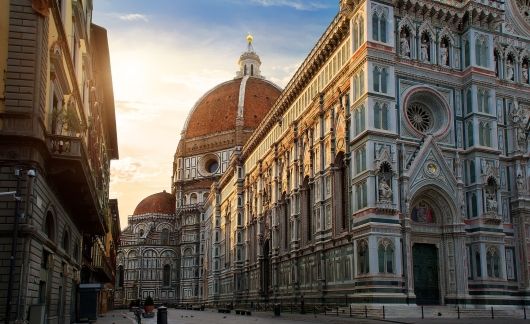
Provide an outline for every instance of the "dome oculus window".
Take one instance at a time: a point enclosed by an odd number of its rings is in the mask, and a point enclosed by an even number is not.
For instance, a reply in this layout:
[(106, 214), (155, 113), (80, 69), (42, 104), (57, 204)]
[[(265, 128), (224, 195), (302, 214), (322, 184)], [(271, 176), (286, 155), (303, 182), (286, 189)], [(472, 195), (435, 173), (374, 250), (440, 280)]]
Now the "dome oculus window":
[(206, 176), (212, 175), (218, 172), (219, 168), (219, 159), (217, 155), (213, 154), (209, 154), (203, 157), (202, 157), (199, 163), (199, 171), (201, 175)]
[(433, 126), (433, 119), (432, 112), (425, 105), (418, 103), (413, 103), (408, 106), (406, 113), (408, 119), (414, 128), (420, 132), (425, 133), (431, 130)]
[(218, 160), (208, 160), (206, 164), (206, 170), (210, 173), (215, 173), (218, 169), (219, 165), (217, 161)]

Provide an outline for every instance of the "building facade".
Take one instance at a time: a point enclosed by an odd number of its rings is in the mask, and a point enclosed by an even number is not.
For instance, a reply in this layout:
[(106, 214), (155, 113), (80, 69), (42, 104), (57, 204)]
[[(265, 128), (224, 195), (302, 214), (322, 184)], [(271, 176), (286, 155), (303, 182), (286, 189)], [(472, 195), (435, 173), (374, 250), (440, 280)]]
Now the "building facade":
[[(283, 91), (263, 78), (260, 71), (261, 60), (252, 47), (252, 36), (248, 37), (248, 49), (240, 58), (237, 76), (206, 93), (191, 110), (174, 157), (172, 183), (175, 214), (133, 214), (117, 261), (124, 288), (118, 292), (123, 303), (150, 295), (156, 300), (176, 303), (241, 304), (275, 302), (316, 304), (327, 303), (378, 303), (456, 305), (519, 305), (528, 303), (530, 279), (528, 248), (530, 243), (529, 146), (530, 85), (529, 81), (530, 25), (525, 1), (498, 1), (341, 0), (337, 14)], [(165, 223), (174, 240), (162, 246), (146, 241), (145, 234), (159, 240), (158, 225)], [(175, 259), (161, 257), (167, 250)]]
[(115, 228), (117, 202), (108, 202), (110, 161), (118, 158), (118, 153), (110, 63), (106, 30), (91, 23), (92, 1), (39, 1), (23, 0), (18, 1), (1, 1), (0, 6), (0, 115), (0, 240), (2, 260), (14, 260), (13, 265), (2, 261), (0, 284), (0, 317), (2, 321), (28, 320), (38, 323), (67, 323), (94, 317), (106, 307), (102, 299), (112, 295), (115, 268), (111, 265), (114, 243), (119, 234)]
[[(306, 303), (349, 302), (440, 304), (526, 304), (530, 282), (528, 262), (530, 201), (529, 188), (528, 122), (530, 111), (529, 61), (530, 27), (525, 1), (364, 1), (342, 0), (340, 10), (265, 117), (246, 140), (235, 144), (224, 160), (218, 149), (187, 140), (191, 125), (207, 122), (207, 114), (198, 117), (193, 109), (176, 153), (173, 180), (177, 204), (177, 220), (189, 217), (195, 236), (189, 246), (200, 274), (181, 284), (181, 301), (191, 296), (208, 303), (277, 301), (296, 302), (303, 297)], [(220, 176), (210, 180), (199, 186), (200, 180), (213, 173)]]
[(177, 295), (179, 280), (179, 265), (180, 255), (177, 248), (178, 240), (175, 213), (175, 201), (174, 196), (164, 191), (147, 197), (140, 202), (128, 220), (128, 226), (122, 231), (117, 255), (116, 266), (115, 305), (119, 307), (126, 307), (138, 300), (143, 301), (147, 296), (151, 296), (157, 303), (175, 304), (178, 300)]

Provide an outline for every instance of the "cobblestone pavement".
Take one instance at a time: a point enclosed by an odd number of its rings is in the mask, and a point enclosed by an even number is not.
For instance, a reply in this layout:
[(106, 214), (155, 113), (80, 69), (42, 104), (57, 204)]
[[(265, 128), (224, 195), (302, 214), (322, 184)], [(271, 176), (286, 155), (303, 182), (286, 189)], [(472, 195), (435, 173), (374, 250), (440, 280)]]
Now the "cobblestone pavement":
[[(496, 320), (486, 319), (407, 319), (385, 320), (366, 319), (328, 316), (308, 314), (304, 315), (296, 314), (284, 313), (279, 317), (274, 317), (271, 312), (255, 312), (250, 316), (245, 316), (232, 314), (221, 314), (212, 309), (203, 311), (199, 311), (168, 309), (168, 324), (178, 323), (179, 324), (197, 324), (201, 323), (212, 324), (241, 324), (245, 323), (254, 324), (269, 324), (273, 323), (284, 324), (298, 324), (302, 323), (317, 324), (332, 324), (353, 323), (364, 324), (387, 323), (420, 324), (477, 324), (510, 323), (508, 324), (530, 323), (530, 320), (516, 319), (500, 319)], [(127, 310), (115, 310), (105, 314), (105, 316), (98, 318), (96, 324), (137, 324), (133, 314)], [(153, 318), (142, 318), (141, 324), (157, 324), (156, 316)]]

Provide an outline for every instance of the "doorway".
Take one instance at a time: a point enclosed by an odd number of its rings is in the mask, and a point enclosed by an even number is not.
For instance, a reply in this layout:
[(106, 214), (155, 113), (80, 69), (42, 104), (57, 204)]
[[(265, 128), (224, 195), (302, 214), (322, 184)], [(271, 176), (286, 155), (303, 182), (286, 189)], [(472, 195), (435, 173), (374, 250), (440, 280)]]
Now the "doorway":
[(440, 304), (440, 296), (438, 272), (438, 252), (436, 246), (433, 244), (414, 244), (412, 249), (413, 255), (414, 292), (416, 296), (416, 303), (419, 305), (436, 305)]

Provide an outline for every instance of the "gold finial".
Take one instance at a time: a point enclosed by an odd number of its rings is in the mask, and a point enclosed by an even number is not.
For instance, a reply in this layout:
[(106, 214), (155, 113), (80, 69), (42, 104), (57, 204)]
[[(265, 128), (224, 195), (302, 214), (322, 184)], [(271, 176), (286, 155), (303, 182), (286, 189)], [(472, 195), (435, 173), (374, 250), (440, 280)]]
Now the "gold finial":
[(248, 35), (247, 34), (246, 39), (249, 45), (251, 45), (253, 41), (253, 37), (249, 32)]

